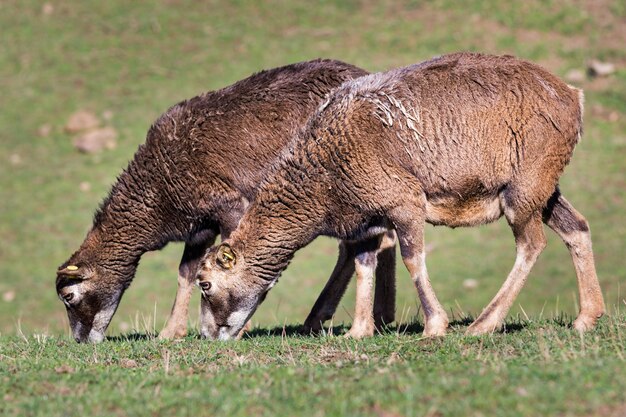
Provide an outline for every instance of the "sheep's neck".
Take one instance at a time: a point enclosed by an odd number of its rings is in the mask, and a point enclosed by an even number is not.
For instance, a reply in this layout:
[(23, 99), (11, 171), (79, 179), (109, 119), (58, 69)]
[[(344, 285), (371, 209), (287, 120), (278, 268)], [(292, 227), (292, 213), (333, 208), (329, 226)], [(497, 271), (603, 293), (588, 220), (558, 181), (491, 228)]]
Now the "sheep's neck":
[(309, 196), (304, 192), (305, 188), (299, 187), (298, 191), (290, 190), (291, 198), (287, 206), (284, 200), (278, 199), (253, 203), (242, 219), (239, 227), (230, 238), (234, 240), (240, 240), (244, 247), (248, 263), (257, 275), (266, 280), (275, 280), (288, 265), (297, 250), (307, 245), (321, 233), (325, 213), (322, 204), (318, 201), (320, 196)]
[[(128, 170), (122, 174), (96, 214), (92, 228), (74, 257), (78, 257), (85, 262), (95, 264), (126, 280), (132, 280), (140, 258), (145, 252), (163, 247), (167, 243), (171, 227), (165, 227), (168, 223), (164, 222), (155, 202), (156, 195), (150, 187), (150, 182), (141, 177), (132, 176), (132, 162)], [(170, 219), (169, 224), (174, 224)]]

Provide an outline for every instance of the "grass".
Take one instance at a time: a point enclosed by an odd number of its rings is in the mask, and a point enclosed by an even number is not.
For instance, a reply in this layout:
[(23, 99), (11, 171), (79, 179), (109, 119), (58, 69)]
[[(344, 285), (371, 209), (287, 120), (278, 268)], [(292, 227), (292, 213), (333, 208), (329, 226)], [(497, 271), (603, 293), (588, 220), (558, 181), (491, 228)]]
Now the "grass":
[[(7, 0), (0, 3), (0, 224), (0, 384), (5, 401), (3, 414), (59, 414), (63, 411), (118, 414), (220, 413), (296, 414), (447, 415), (510, 415), (565, 415), (624, 414), (623, 401), (614, 392), (625, 383), (617, 369), (623, 365), (623, 316), (616, 311), (624, 303), (626, 268), (622, 247), (626, 237), (624, 217), (626, 178), (626, 33), (622, 0), (505, 2), (485, 0), (467, 2), (406, 0), (397, 2), (349, 1), (196, 2), (181, 0), (134, 2), (51, 2)], [(74, 345), (67, 337), (67, 318), (54, 292), (54, 270), (78, 247), (91, 222), (93, 211), (141, 142), (151, 122), (172, 104), (201, 92), (225, 86), (260, 69), (317, 57), (335, 57), (376, 72), (458, 49), (514, 54), (537, 62), (561, 76), (595, 58), (616, 63), (618, 72), (606, 78), (587, 78), (576, 84), (586, 91), (585, 135), (560, 183), (565, 195), (588, 218), (592, 229), (598, 273), (612, 316), (582, 341), (563, 326), (577, 310), (575, 274), (566, 247), (549, 231), (547, 245), (509, 317), (524, 317), (522, 330), (476, 339), (463, 337), (460, 328), (443, 341), (422, 340), (415, 332), (391, 332), (359, 343), (340, 339), (263, 335), (288, 323), (302, 323), (333, 266), (337, 243), (322, 238), (298, 253), (294, 261), (255, 316), (256, 336), (232, 345), (204, 343), (192, 337), (179, 343), (115, 339), (97, 347)], [(456, 317), (476, 315), (496, 292), (514, 262), (514, 243), (507, 225), (502, 222), (475, 229), (427, 228), (428, 268), (440, 301)], [(109, 336), (156, 333), (166, 320), (176, 287), (176, 268), (183, 246), (172, 243), (162, 251), (147, 254), (109, 329)], [(78, 155), (63, 128), (70, 114), (80, 109), (113, 114), (110, 124), (119, 132), (117, 149), (94, 155)], [(414, 289), (402, 265), (398, 269), (398, 320), (410, 323), (418, 308)], [(355, 296), (351, 287), (334, 321), (349, 325)], [(479, 283), (474, 289), (462, 285), (470, 277)], [(137, 367), (124, 368), (120, 362), (135, 359)], [(41, 126), (50, 126), (49, 135), (38, 134)], [(163, 370), (167, 351), (172, 367)], [(395, 351), (398, 362), (386, 363)]]
[(4, 398), (0, 411), (5, 416), (105, 415), (118, 416), (149, 415), (218, 415), (389, 416), (505, 415), (510, 416), (552, 415), (596, 415), (621, 416), (626, 409), (623, 387), (626, 383), (626, 374), (617, 370), (624, 368), (626, 353), (626, 315), (617, 314), (602, 321), (598, 329), (582, 337), (564, 326), (569, 318), (546, 319), (534, 321), (516, 320), (508, 322), (509, 332), (480, 338), (463, 336), (466, 321), (457, 321), (446, 338), (433, 340), (420, 338), (418, 325), (390, 329), (371, 339), (356, 341), (335, 336), (317, 337), (298, 336), (294, 327), (255, 330), (239, 343), (201, 343), (195, 335), (180, 341), (163, 342), (138, 334), (111, 339), (99, 345), (79, 345), (63, 337), (6, 337), (0, 347), (0, 398)]

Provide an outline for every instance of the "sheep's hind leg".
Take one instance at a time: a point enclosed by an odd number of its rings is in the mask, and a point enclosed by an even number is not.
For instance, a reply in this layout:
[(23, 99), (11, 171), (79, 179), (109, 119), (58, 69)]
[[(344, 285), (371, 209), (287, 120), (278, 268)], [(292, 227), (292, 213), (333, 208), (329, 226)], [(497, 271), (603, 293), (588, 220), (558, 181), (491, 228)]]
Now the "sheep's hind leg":
[(175, 300), (170, 315), (165, 326), (159, 334), (159, 339), (171, 339), (184, 337), (187, 333), (187, 329), (189, 313), (189, 304), (195, 284), (195, 280), (198, 264), (208, 247), (212, 246), (215, 240), (215, 236), (211, 235), (203, 242), (196, 244), (186, 244), (184, 250), (183, 256), (179, 265), (178, 286)]
[(514, 233), (517, 253), (515, 263), (506, 280), (496, 295), (475, 321), (468, 327), (467, 334), (478, 335), (491, 333), (499, 328), (514, 301), (524, 285), (530, 271), (546, 244), (541, 217), (539, 212), (532, 213), (529, 217), (522, 221), (516, 219), (517, 213), (510, 211), (508, 215), (505, 209), (505, 214)]
[(320, 294), (307, 318), (304, 323), (303, 330), (305, 334), (320, 332), (325, 321), (330, 319), (334, 314), (338, 305), (346, 290), (351, 278), (355, 271), (355, 243), (342, 241), (339, 244), (339, 257), (332, 273), (324, 288)]
[(599, 282), (596, 273), (590, 233), (588, 224), (585, 218), (556, 190), (552, 196), (543, 212), (543, 221), (554, 231), (559, 235), (569, 249), (575, 268), (577, 277), (580, 303), (580, 312), (573, 324), (574, 328), (581, 332), (592, 329), (595, 325), (598, 318), (605, 314), (605, 306)]
[(404, 263), (416, 287), (424, 313), (425, 323), (423, 335), (429, 337), (444, 336), (449, 323), (447, 315), (436, 296), (429, 279), (425, 262), (424, 228), (425, 222), (425, 212), (421, 205), (397, 207), (390, 215), (390, 219), (395, 226)]
[(356, 247), (355, 265), (356, 275), (356, 300), (354, 320), (350, 330), (345, 336), (358, 339), (364, 337), (373, 336), (375, 328), (373, 312), (373, 282), (377, 264), (377, 259), (380, 237), (377, 237), (359, 242)]
[(375, 293), (374, 300), (374, 317), (375, 325), (378, 330), (382, 330), (387, 325), (391, 324), (395, 319), (396, 293), (395, 273), (396, 271), (396, 252), (395, 244), (397, 239), (394, 231), (390, 230), (382, 237), (377, 258)]
[[(316, 301), (303, 326), (303, 332), (307, 334), (320, 332), (324, 322), (330, 319), (335, 313), (339, 303), (344, 294), (355, 271), (355, 254), (357, 243), (341, 241), (339, 245), (339, 257), (332, 274), (323, 290)], [(374, 312), (375, 328), (381, 329), (395, 320), (395, 243), (396, 239), (394, 231), (388, 231), (382, 238), (380, 250), (377, 257), (376, 274), (376, 284), (373, 308)]]

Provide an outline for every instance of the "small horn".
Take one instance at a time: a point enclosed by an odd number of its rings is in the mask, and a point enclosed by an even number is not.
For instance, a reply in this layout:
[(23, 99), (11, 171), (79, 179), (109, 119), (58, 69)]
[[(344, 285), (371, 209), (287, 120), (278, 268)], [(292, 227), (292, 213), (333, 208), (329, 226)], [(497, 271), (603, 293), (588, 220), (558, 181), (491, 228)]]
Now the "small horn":
[(57, 271), (57, 275), (72, 279), (85, 279), (85, 271), (80, 268), (79, 266), (75, 265), (69, 265), (64, 268), (60, 269)]
[(226, 269), (232, 269), (236, 262), (236, 254), (228, 244), (224, 243), (219, 246), (216, 259), (217, 263), (221, 266)]

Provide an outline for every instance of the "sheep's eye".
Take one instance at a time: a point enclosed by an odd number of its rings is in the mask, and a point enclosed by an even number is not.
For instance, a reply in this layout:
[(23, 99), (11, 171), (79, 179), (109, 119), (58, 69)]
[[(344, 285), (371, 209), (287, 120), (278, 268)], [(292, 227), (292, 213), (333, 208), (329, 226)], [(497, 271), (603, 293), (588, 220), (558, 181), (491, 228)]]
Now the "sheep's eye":
[(69, 303), (70, 302), (74, 299), (74, 294), (71, 292), (70, 292), (63, 295), (62, 296), (63, 300), (64, 300)]
[(211, 287), (211, 283), (208, 281), (200, 281), (199, 284), (198, 284), (203, 291), (208, 291)]

